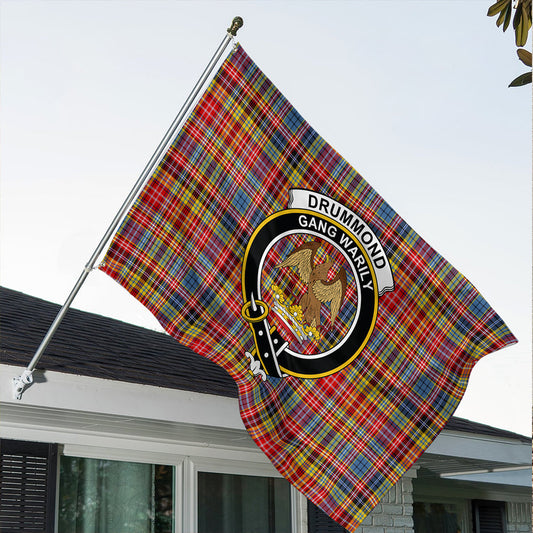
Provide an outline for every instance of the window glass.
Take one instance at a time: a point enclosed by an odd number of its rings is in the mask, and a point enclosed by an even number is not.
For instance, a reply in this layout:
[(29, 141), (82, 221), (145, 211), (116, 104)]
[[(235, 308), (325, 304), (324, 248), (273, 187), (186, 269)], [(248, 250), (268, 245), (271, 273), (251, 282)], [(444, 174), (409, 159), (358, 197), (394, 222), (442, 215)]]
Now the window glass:
[(60, 463), (60, 481), (58, 515), (58, 533), (173, 533), (173, 468), (169, 466), (62, 456)]
[(456, 505), (452, 503), (436, 503), (414, 502), (414, 529), (415, 533), (461, 533), (460, 522), (460, 511)]
[(288, 482), (281, 478), (272, 478), (202, 472), (198, 472), (198, 533), (291, 533), (291, 505), (290, 486)]

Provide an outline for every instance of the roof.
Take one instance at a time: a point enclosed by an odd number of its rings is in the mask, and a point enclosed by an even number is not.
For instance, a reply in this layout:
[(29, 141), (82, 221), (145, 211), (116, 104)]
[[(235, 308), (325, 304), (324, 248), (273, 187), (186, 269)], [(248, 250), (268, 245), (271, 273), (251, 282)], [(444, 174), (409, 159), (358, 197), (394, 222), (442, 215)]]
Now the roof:
[[(36, 368), (85, 376), (213, 394), (229, 397), (237, 397), (237, 386), (225, 370), (209, 360), (195, 353), (164, 333), (157, 332), (99, 315), (70, 308), (43, 354)], [(28, 365), (58, 312), (61, 306), (0, 286), (0, 363), (24, 366)]]
[[(219, 366), (182, 345), (168, 335), (99, 315), (70, 308), (39, 362), (36, 368), (59, 372), (147, 385), (151, 385), (236, 398), (238, 389), (232, 378)], [(59, 305), (0, 286), (0, 363), (27, 367), (52, 322), (60, 309)], [(447, 430), (521, 440), (523, 442), (531, 442), (527, 437), (511, 432), (452, 416), (446, 427)]]
[(531, 442), (531, 439), (525, 436), (509, 431), (457, 417), (451, 417), (446, 426), (446, 429), (450, 431), (454, 431), (466, 433), (472, 433), (502, 438), (518, 439), (522, 442)]

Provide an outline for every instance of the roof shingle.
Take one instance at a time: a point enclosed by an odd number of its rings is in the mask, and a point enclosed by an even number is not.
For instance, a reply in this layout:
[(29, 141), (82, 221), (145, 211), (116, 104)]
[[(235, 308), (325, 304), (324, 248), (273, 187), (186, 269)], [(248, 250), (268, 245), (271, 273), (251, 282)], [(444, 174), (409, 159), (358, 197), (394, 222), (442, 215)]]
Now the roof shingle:
[[(237, 387), (229, 375), (220, 367), (206, 358), (198, 355), (166, 334), (152, 331), (103, 316), (73, 309), (69, 309), (36, 368), (66, 373), (184, 390), (237, 398)], [(27, 366), (61, 306), (0, 286), (0, 363)]]

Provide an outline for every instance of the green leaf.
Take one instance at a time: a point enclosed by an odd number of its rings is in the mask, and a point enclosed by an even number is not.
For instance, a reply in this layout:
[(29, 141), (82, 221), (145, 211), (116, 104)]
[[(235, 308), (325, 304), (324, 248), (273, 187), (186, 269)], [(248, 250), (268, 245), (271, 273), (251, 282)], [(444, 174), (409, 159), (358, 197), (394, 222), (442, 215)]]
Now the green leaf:
[(520, 60), (527, 66), (531, 67), (532, 65), (532, 53), (524, 48), (521, 48), (517, 50), (517, 54)]
[(488, 17), (494, 16), (504, 9), (505, 8), (507, 4), (511, 5), (511, 0), (500, 0), (497, 2), (489, 7), (487, 14)]
[(511, 6), (510, 2), (505, 11), (505, 18), (503, 26), (503, 31), (505, 32), (509, 25), (512, 17), (512, 4)]
[(532, 74), (530, 71), (519, 76), (515, 79), (509, 84), (509, 87), (517, 87), (532, 83)]
[(518, 27), (522, 19), (522, 10), (520, 9), (516, 9), (515, 14), (513, 18), (513, 27), (515, 30), (515, 32), (518, 32)]
[(524, 15), (523, 4), (519, 4), (518, 8), (515, 10), (515, 14), (513, 18), (513, 26), (515, 33), (515, 40), (517, 46), (522, 46), (525, 44), (524, 37), (524, 33), (527, 41), (527, 34), (528, 30), (527, 25), (527, 15), (525, 18)]
[(508, 10), (510, 7), (510, 5), (503, 9), (502, 9), (496, 23), (497, 27), (499, 27), (504, 21), (506, 17)]
[(528, 38), (528, 34), (530, 26), (530, 22), (527, 13), (527, 9), (524, 3), (522, 3), (516, 11), (521, 13), (520, 21), (516, 30), (516, 46), (524, 46), (526, 43)]

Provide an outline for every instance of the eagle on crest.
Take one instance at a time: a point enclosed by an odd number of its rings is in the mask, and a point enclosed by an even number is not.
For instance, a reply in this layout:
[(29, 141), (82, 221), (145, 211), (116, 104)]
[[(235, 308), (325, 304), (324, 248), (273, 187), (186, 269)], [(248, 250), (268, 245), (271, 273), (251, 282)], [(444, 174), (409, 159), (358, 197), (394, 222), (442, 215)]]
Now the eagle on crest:
[(303, 244), (295, 249), (284, 261), (275, 266), (275, 268), (296, 267), (300, 280), (307, 285), (307, 289), (299, 301), (305, 321), (312, 327), (319, 327), (321, 323), (320, 312), (322, 303), (330, 303), (330, 317), (332, 326), (337, 316), (345, 296), (347, 284), (346, 270), (342, 267), (331, 281), (327, 281), (328, 274), (334, 264), (328, 257), (325, 262), (320, 263), (315, 266), (315, 256), (321, 245), (318, 241), (312, 241)]

